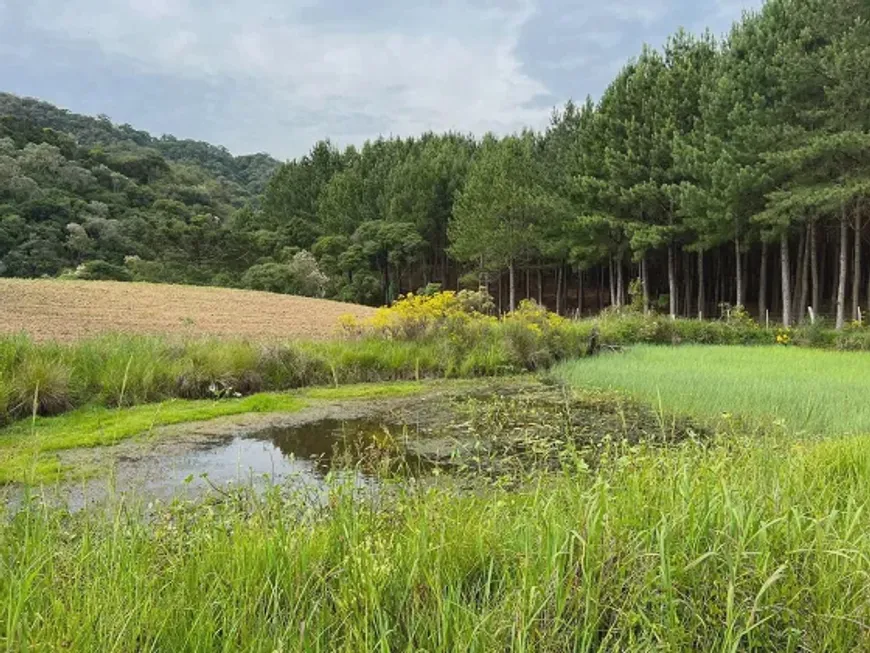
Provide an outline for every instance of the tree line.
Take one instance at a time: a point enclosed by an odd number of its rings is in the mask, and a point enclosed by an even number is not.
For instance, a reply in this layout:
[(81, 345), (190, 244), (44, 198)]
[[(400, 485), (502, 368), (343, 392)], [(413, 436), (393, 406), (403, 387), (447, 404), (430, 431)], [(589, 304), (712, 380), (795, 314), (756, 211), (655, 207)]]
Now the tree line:
[[(762, 320), (778, 320), (788, 325), (819, 315), (832, 315), (839, 327), (870, 310), (870, 254), (866, 250), (866, 199), (870, 194), (870, 4), (860, 0), (769, 0), (759, 11), (745, 13), (724, 39), (678, 31), (659, 49), (646, 47), (622, 69), (597, 102), (569, 103), (555, 112), (547, 129), (502, 137), (428, 133), (419, 137), (381, 139), (342, 149), (322, 140), (305, 156), (270, 169), (262, 155), (247, 167), (219, 148), (151, 136), (89, 118), (53, 122), (50, 139), (43, 128), (21, 137), (22, 125), (47, 126), (33, 111), (16, 114), (0, 157), (0, 256), (5, 274), (28, 275), (58, 271), (11, 257), (3, 226), (12, 216), (32, 226), (53, 212), (33, 206), (55, 193), (30, 194), (22, 177), (47, 185), (28, 147), (52, 147), (96, 178), (84, 190), (67, 179), (62, 191), (88, 201), (55, 223), (67, 231), (61, 249), (76, 262), (94, 256), (119, 265), (133, 253), (133, 277), (195, 282), (318, 295), (371, 304), (387, 303), (402, 293), (440, 283), (441, 287), (486, 286), (504, 311), (531, 296), (562, 313), (634, 305), (675, 315), (713, 317), (725, 306), (743, 306)], [(132, 242), (106, 252), (84, 250), (80, 243), (104, 240), (87, 207), (93, 202)], [(191, 241), (177, 249), (171, 230), (194, 230)], [(111, 127), (117, 137), (108, 148), (95, 134)], [(154, 191), (137, 200), (129, 184)], [(74, 136), (69, 144), (47, 142), (62, 137), (64, 128)], [(111, 174), (123, 176), (124, 189), (112, 185)], [(127, 195), (109, 202), (87, 195)], [(15, 184), (3, 169), (17, 164)], [(30, 238), (31, 257), (42, 257)], [(194, 187), (205, 195), (188, 197)]]

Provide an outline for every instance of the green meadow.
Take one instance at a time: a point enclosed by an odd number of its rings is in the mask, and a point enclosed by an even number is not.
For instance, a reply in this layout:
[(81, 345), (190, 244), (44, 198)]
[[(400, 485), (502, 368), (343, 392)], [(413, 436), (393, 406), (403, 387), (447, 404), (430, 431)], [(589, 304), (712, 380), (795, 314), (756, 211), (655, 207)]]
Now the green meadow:
[[(211, 651), (651, 651), (866, 651), (870, 618), (870, 455), (868, 393), (870, 386), (870, 354), (780, 346), (639, 345), (555, 364), (541, 375), (549, 392), (565, 397), (563, 409), (547, 412), (526, 404), (521, 419), (510, 421), (511, 397), (475, 400), (477, 407), (458, 428), (477, 429), (477, 438), (512, 437), (514, 460), (495, 475), (466, 470), (416, 482), (384, 471), (382, 501), (364, 501), (339, 475), (327, 478), (327, 501), (315, 504), (292, 488), (277, 486), (263, 493), (246, 486), (197, 500), (143, 507), (144, 498), (118, 496), (101, 509), (75, 512), (43, 504), (32, 491), (0, 520), (0, 646), (6, 650)], [(162, 402), (120, 407), (95, 400), (63, 415), (23, 417), (0, 431), (3, 482), (45, 482), (61, 474), (51, 454), (61, 449), (110, 444), (164, 425), (252, 412), (293, 412), (315, 402), (425, 396), (432, 384), (396, 381), (200, 399), (165, 398)], [(572, 396), (593, 411), (630, 416), (629, 404), (649, 407), (662, 423), (647, 441), (623, 440), (618, 429), (576, 440), (579, 425), (571, 420)], [(275, 354), (232, 344), (256, 355), (253, 369), (266, 371)], [(387, 345), (379, 352), (371, 340), (372, 365), (409, 344)], [(558, 464), (539, 465), (535, 452), (557, 449)], [(334, 343), (328, 361), (355, 349)], [(472, 392), (476, 381), (447, 382)], [(181, 366), (188, 348), (167, 359)]]
[(793, 433), (836, 435), (870, 432), (870, 352), (845, 352), (777, 346), (755, 347), (688, 346), (679, 347), (636, 346), (619, 353), (567, 362), (556, 367), (553, 374), (571, 384), (617, 390), (675, 412), (705, 417), (734, 415), (757, 421), (777, 422)]

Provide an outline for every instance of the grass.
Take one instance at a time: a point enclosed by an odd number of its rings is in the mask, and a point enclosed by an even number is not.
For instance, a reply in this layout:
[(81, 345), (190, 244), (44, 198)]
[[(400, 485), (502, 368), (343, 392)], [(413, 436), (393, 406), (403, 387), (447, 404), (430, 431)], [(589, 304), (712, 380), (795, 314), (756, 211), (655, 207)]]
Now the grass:
[(116, 335), (70, 344), (38, 344), (24, 337), (0, 338), (0, 422), (29, 418), (35, 408), (40, 415), (55, 415), (89, 405), (112, 407), (158, 402), (173, 398), (188, 399), (211, 398), (215, 392), (247, 395), (316, 386), (333, 386), (363, 383), (504, 375), (526, 370), (526, 364), (501, 341), (471, 342), (461, 346), (447, 341), (423, 342), (370, 338), (324, 342), (292, 342), (277, 344), (207, 339), (186, 340)]
[(392, 382), (386, 383), (359, 384), (329, 388), (323, 387), (311, 388), (300, 391), (299, 396), (312, 399), (337, 401), (342, 400), (365, 400), (409, 397), (425, 392), (427, 388), (432, 388), (432, 384), (417, 382)]
[(64, 474), (54, 453), (66, 449), (112, 445), (124, 439), (148, 433), (159, 426), (210, 420), (220, 417), (250, 413), (295, 412), (307, 406), (310, 400), (363, 400), (412, 396), (425, 390), (425, 384), (407, 382), (392, 384), (361, 384), (336, 388), (315, 388), (293, 393), (261, 393), (247, 397), (216, 400), (185, 400), (173, 399), (162, 403), (115, 409), (98, 406), (89, 406), (57, 417), (38, 417), (34, 420), (21, 421), (0, 430), (0, 483), (23, 482), (33, 483), (54, 480)]
[[(334, 479), (327, 501), (313, 505), (279, 487), (263, 495), (242, 489), (202, 503), (159, 506), (145, 515), (121, 497), (113, 510), (83, 511), (74, 515), (29, 501), (0, 523), (0, 646), (6, 650), (337, 651), (811, 651), (870, 650), (870, 436), (860, 434), (869, 430), (870, 354), (774, 347), (639, 346), (627, 352), (561, 364), (554, 372), (575, 385), (619, 390), (658, 407), (662, 413), (687, 413), (709, 421), (714, 434), (673, 444), (601, 441), (593, 465), (565, 442), (560, 471), (524, 470), (492, 481), (474, 477), (405, 484), (368, 503)], [(244, 343), (177, 343), (136, 341), (136, 356), (123, 346), (38, 347), (0, 343), (0, 370), (26, 370), (13, 378), (12, 403), (27, 388), (50, 388), (48, 408), (89, 398), (100, 406), (139, 402), (153, 393), (197, 394), (205, 383), (247, 384), (247, 391), (314, 381), (333, 387), (219, 402), (167, 401), (187, 418), (210, 405), (270, 409), (285, 402), (413, 395), (419, 383), (352, 387), (352, 381), (414, 379), (440, 375), (500, 373), (523, 361), (516, 348), (543, 360), (538, 341), (519, 328), (516, 341), (449, 343), (376, 340), (262, 348)], [(22, 421), (7, 432), (11, 453), (48, 436), (60, 440), (129, 433), (154, 418), (154, 406), (116, 410), (93, 407), (61, 417), (36, 419), (36, 435)], [(750, 327), (636, 319), (601, 321), (602, 342), (682, 342), (720, 336), (727, 342), (766, 343), (771, 333)], [(19, 467), (48, 475), (51, 464), (31, 456)], [(571, 325), (573, 347), (591, 323)], [(527, 440), (534, 449), (536, 432), (526, 423)], [(64, 419), (77, 426), (75, 437), (63, 429)], [(18, 461), (6, 459), (0, 469), (14, 469)]]
[(602, 356), (564, 363), (554, 370), (556, 375), (576, 385), (620, 390), (642, 400), (666, 407), (671, 411), (703, 417), (733, 415), (760, 421), (780, 421), (788, 431), (830, 435), (870, 433), (870, 353), (829, 351), (786, 347), (738, 347), (692, 346), (676, 347), (636, 346), (623, 353)]
[[(617, 345), (691, 343), (762, 345), (774, 343), (779, 331), (764, 329), (750, 322), (706, 322), (627, 315), (607, 315), (595, 320), (571, 321), (558, 318), (541, 310), (525, 308), (501, 320), (462, 314), (411, 337), (376, 331), (333, 341), (311, 342), (259, 342), (254, 340), (111, 335), (64, 344), (38, 343), (24, 336), (0, 337), (0, 423), (29, 417), (35, 408), (40, 415), (54, 415), (90, 405), (128, 406), (174, 399), (210, 399), (216, 391), (246, 395), (315, 386), (337, 386), (368, 382), (413, 381), (438, 378), (472, 378), (515, 374), (549, 367), (554, 363), (582, 356), (596, 329), (601, 343)], [(788, 332), (791, 342), (801, 346), (855, 350), (870, 350), (870, 328), (851, 328), (841, 334), (819, 324)]]
[(870, 447), (865, 436), (802, 444), (789, 439), (732, 437), (707, 444), (689, 442), (666, 449), (610, 447), (594, 473), (579, 463), (563, 473), (532, 475), (515, 491), (486, 486), (459, 494), (449, 485), (400, 492), (380, 509), (351, 499), (348, 488), (334, 487), (329, 505), (313, 510), (275, 493), (261, 498), (241, 493), (233, 501), (161, 510), (147, 522), (123, 503), (113, 515), (100, 510), (71, 516), (32, 504), (0, 527), (0, 643), (6, 650), (339, 651), (526, 651), (665, 650), (866, 651), (870, 616), (870, 523)]

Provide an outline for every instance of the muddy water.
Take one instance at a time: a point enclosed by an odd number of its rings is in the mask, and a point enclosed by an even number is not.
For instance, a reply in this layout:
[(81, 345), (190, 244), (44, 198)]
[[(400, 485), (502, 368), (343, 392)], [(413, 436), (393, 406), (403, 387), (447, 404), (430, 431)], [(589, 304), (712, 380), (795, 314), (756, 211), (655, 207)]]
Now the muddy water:
[[(596, 396), (582, 397), (535, 383), (512, 383), (504, 385), (483, 384), (479, 387), (392, 400), (319, 403), (293, 414), (245, 415), (159, 429), (152, 438), (128, 440), (112, 447), (61, 452), (61, 464), (68, 468), (88, 471), (87, 477), (42, 489), (43, 495), (74, 510), (121, 495), (146, 501), (192, 498), (225, 491), (227, 486), (242, 484), (256, 489), (276, 484), (313, 498), (324, 497), (333, 476), (362, 490), (376, 489), (383, 474), (421, 477), (437, 466), (450, 470), (499, 475), (532, 459), (536, 465), (556, 466), (568, 440), (578, 445), (592, 444), (604, 438), (636, 441), (660, 437), (661, 421), (648, 409)], [(681, 427), (672, 434), (679, 439), (685, 428)]]
[[(445, 408), (455, 397), (448, 392), (402, 399), (313, 403), (310, 407), (291, 414), (250, 414), (160, 428), (151, 437), (130, 439), (113, 446), (60, 452), (60, 464), (71, 471), (64, 482), (36, 489), (34, 493), (48, 501), (74, 510), (123, 496), (146, 502), (193, 498), (226, 490), (227, 486), (243, 484), (257, 489), (278, 484), (316, 499), (336, 478), (360, 488), (374, 488), (383, 472), (420, 475), (431, 467), (407, 445), (412, 441), (427, 437), (428, 429), (448, 417)], [(7, 493), (7, 502), (13, 506), (21, 503), (23, 491), (19, 487)]]
[(184, 442), (127, 443), (96, 453), (99, 458), (111, 459), (109, 473), (76, 480), (40, 489), (40, 495), (53, 503), (61, 503), (75, 511), (92, 504), (123, 496), (146, 502), (196, 498), (205, 494), (223, 492), (229, 487), (241, 485), (261, 490), (271, 485), (280, 485), (304, 494), (313, 501), (325, 496), (330, 482), (350, 483), (361, 490), (374, 488), (384, 467), (376, 469), (374, 461), (382, 461), (385, 457), (395, 459), (390, 469), (401, 467), (403, 473), (420, 473), (427, 465), (416, 455), (399, 451), (400, 443), (416, 435), (415, 428), (368, 417), (348, 419), (331, 418), (289, 425), (273, 424), (261, 429), (245, 427), (232, 434), (194, 435)]

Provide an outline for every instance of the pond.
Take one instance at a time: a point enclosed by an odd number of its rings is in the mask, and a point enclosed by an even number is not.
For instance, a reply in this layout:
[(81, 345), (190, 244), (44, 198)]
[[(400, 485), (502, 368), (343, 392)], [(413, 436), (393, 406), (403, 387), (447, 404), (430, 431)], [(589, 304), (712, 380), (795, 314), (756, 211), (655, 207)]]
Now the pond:
[(338, 479), (364, 491), (376, 488), (385, 475), (394, 479), (426, 477), (435, 469), (477, 477), (519, 474), (531, 466), (559, 467), (565, 458), (588, 446), (590, 459), (601, 442), (619, 440), (680, 439), (690, 427), (673, 421), (670, 434), (663, 432), (663, 421), (651, 410), (616, 398), (599, 394), (582, 395), (537, 383), (513, 383), (397, 400), (360, 402), (336, 402), (315, 406), (290, 415), (253, 415), (171, 427), (153, 438), (127, 441), (115, 446), (66, 452), (61, 463), (91, 472), (81, 478), (43, 489), (44, 495), (75, 510), (110, 497), (135, 497), (146, 502), (197, 497), (241, 484), (257, 489), (277, 484), (305, 494), (315, 501), (326, 495), (329, 483)]

